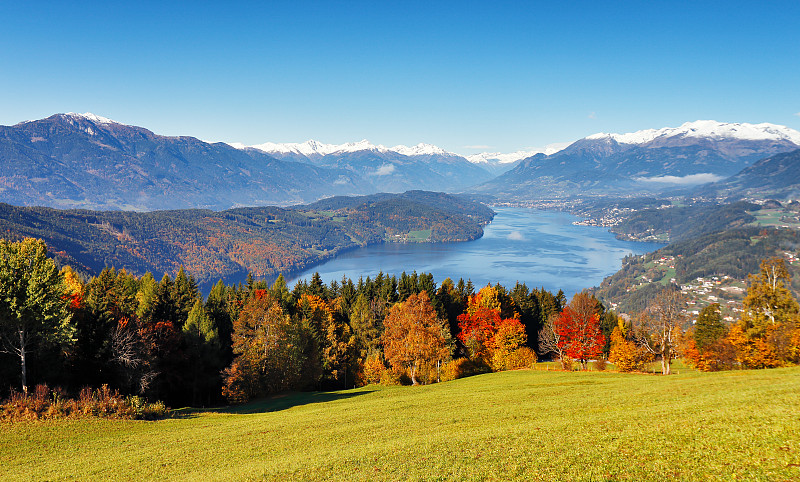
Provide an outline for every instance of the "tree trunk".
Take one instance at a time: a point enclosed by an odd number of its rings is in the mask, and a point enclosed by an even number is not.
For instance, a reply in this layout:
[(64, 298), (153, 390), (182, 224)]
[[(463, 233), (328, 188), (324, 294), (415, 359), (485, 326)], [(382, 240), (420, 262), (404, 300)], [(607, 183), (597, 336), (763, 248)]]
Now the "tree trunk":
[(671, 364), (671, 354), (670, 350), (664, 350), (662, 353), (662, 375), (669, 375), (671, 372), (670, 368)]
[(411, 375), (412, 385), (415, 385), (413, 386), (419, 385), (419, 383), (416, 377), (416, 372), (415, 367), (416, 369), (416, 364), (412, 364), (410, 369)]
[(19, 331), (20, 343), (20, 348), (19, 352), (21, 361), (21, 382), (23, 392), (26, 396), (28, 392), (27, 379), (26, 356), (26, 346), (24, 333), (23, 329)]

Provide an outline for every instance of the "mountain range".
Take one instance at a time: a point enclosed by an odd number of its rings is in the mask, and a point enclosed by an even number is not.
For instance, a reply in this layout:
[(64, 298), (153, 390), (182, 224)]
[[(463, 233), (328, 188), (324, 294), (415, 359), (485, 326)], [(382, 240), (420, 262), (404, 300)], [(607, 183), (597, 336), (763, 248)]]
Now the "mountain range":
[[(388, 147), (363, 141), (343, 144), (326, 144), (311, 140), (302, 143), (245, 145), (205, 142), (193, 137), (164, 137), (141, 127), (125, 125), (93, 114), (68, 113), (0, 128), (0, 160), (5, 168), (0, 175), (0, 201), (16, 205), (39, 205), (60, 208), (114, 209), (143, 211), (163, 209), (204, 208), (219, 210), (240, 206), (287, 205), (313, 202), (330, 196), (398, 192), (417, 189), (487, 195), (509, 201), (612, 195), (656, 194), (671, 189), (721, 181), (731, 176), (752, 176), (739, 173), (759, 160), (800, 149), (800, 132), (779, 125), (695, 121), (673, 128), (651, 129), (624, 134), (596, 133), (567, 145), (552, 145), (540, 152), (484, 153), (465, 157), (429, 144)], [(765, 183), (780, 182), (782, 192), (794, 192), (792, 186), (800, 183), (800, 171), (796, 176), (789, 156), (780, 176), (762, 176)], [(745, 177), (718, 188), (729, 195), (745, 185)], [(757, 192), (767, 192), (769, 186), (761, 186)]]
[(456, 192), (494, 177), (496, 171), (493, 167), (488, 169), (484, 167), (500, 165), (497, 163), (483, 163), (471, 162), (464, 157), (433, 145), (421, 143), (411, 147), (401, 145), (390, 148), (380, 145), (374, 145), (366, 140), (338, 145), (322, 143), (312, 140), (301, 143), (267, 143), (250, 146), (231, 144), (248, 152), (260, 151), (278, 159), (311, 164), (316, 166), (335, 169), (343, 169), (355, 173), (372, 184), (378, 192), (397, 192), (413, 189)]
[(717, 181), (736, 174), (756, 161), (775, 154), (800, 149), (800, 132), (781, 126), (770, 124), (722, 123), (714, 121), (697, 121), (684, 124), (677, 128), (650, 129), (627, 134), (595, 134), (576, 141), (561, 151), (550, 155), (538, 154), (520, 161), (517, 167), (471, 190), (508, 199), (534, 199), (602, 195), (652, 194), (677, 186), (694, 185)]
[(42, 205), (61, 208), (144, 210), (187, 208), (191, 207), (221, 209), (239, 206), (296, 204), (334, 195), (359, 194), (373, 191), (374, 187), (350, 171), (282, 161), (258, 151), (243, 151), (222, 143), (207, 143), (192, 137), (170, 137), (157, 135), (144, 128), (125, 125), (91, 114), (56, 114), (45, 119), (25, 122), (12, 126), (0, 126), (0, 157), (3, 167), (0, 177), (0, 201), (18, 205)]

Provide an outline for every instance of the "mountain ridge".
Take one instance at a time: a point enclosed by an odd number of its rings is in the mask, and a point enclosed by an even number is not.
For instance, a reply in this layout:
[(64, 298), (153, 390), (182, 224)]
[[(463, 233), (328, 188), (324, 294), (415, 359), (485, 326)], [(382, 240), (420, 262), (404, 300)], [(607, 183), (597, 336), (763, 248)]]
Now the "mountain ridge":
[(652, 129), (626, 134), (594, 134), (578, 140), (557, 153), (548, 155), (539, 154), (522, 160), (512, 169), (494, 179), (473, 188), (471, 192), (490, 194), (507, 199), (538, 199), (606, 195), (650, 195), (678, 185), (700, 184), (734, 175), (754, 162), (772, 155), (800, 148), (800, 132), (772, 124), (735, 124), (712, 121), (696, 121), (677, 128)]

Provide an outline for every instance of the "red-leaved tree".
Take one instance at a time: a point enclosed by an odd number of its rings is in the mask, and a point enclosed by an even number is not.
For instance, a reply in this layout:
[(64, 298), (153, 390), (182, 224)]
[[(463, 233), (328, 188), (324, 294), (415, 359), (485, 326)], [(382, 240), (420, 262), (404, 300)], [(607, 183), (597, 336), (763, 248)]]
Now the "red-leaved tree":
[(553, 322), (553, 329), (558, 335), (558, 343), (567, 357), (580, 361), (584, 370), (586, 369), (588, 360), (601, 355), (605, 340), (600, 325), (596, 307), (596, 303), (592, 297), (584, 293), (578, 293), (573, 298), (570, 303)]

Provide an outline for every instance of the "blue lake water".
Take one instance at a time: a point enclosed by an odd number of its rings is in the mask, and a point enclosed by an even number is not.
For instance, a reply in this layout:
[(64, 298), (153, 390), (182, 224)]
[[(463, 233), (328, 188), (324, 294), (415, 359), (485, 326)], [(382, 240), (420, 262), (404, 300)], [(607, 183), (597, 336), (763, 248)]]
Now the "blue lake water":
[(617, 271), (621, 266), (621, 261), (627, 254), (641, 254), (661, 248), (662, 244), (622, 241), (617, 239), (604, 228), (571, 224), (579, 218), (566, 213), (522, 208), (494, 208), (497, 214), (491, 224), (486, 226), (484, 236), (476, 241), (457, 243), (389, 243), (361, 248), (346, 252), (324, 263), (286, 277), (292, 285), (297, 279), (310, 279), (314, 272), (319, 272), (324, 282), (340, 281), (344, 275), (356, 281), (360, 276), (373, 277), (379, 272), (392, 275), (414, 271), (432, 273), (438, 286), (445, 278), (471, 280), (477, 289), (488, 284), (499, 283), (511, 289), (517, 281), (526, 283), (530, 287), (543, 287), (554, 292), (561, 288), (568, 297), (586, 288), (598, 285), (606, 277)]

